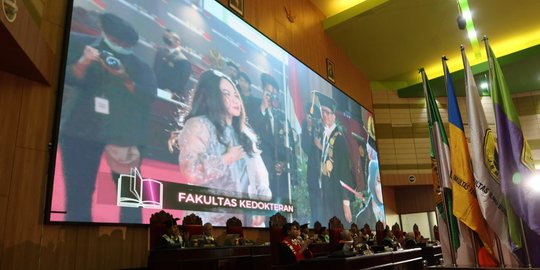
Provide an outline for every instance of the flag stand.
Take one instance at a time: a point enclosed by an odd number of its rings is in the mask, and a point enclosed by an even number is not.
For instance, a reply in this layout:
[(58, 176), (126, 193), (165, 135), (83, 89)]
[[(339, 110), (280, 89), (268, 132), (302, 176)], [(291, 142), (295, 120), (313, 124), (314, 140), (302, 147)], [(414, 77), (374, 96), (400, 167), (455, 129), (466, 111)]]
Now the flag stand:
[(474, 263), (475, 267), (479, 268), (478, 257), (477, 259), (478, 255), (477, 248), (476, 244), (477, 242), (474, 235), (473, 230), (468, 227), (467, 226), (470, 235), (470, 239), (473, 251)]

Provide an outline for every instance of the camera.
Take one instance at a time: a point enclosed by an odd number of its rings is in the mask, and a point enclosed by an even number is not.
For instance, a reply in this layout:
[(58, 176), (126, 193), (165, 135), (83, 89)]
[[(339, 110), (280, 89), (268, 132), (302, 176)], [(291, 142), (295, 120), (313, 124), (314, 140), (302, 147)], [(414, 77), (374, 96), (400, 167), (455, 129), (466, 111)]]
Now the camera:
[(265, 92), (265, 96), (268, 96), (270, 99), (271, 100), (277, 99), (277, 94), (274, 94), (270, 92)]
[(121, 69), (122, 65), (121, 61), (117, 58), (111, 52), (104, 50), (103, 50), (100, 55), (100, 56), (107, 67), (108, 67), (114, 70), (117, 70)]
[(269, 97), (271, 106), (274, 108), (278, 108), (279, 106), (279, 99), (277, 94), (272, 93), (268, 92), (265, 92), (265, 96)]

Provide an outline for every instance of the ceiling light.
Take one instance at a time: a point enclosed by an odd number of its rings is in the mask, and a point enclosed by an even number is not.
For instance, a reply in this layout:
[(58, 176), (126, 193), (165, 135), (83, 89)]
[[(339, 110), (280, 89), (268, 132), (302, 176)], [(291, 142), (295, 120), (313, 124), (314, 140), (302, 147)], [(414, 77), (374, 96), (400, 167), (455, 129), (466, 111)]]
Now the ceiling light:
[(481, 82), (480, 85), (480, 89), (485, 90), (489, 89), (488, 88), (488, 83), (484, 81), (485, 82)]
[(530, 190), (534, 191), (535, 192), (540, 192), (540, 177), (537, 172), (535, 172), (527, 179), (526, 184)]
[(468, 30), (468, 36), (470, 40), (475, 39), (477, 38), (477, 34), (475, 30), (473, 28), (472, 30)]
[(470, 21), (472, 21), (472, 15), (470, 11), (471, 10), (464, 10), (462, 14), (462, 16), (463, 16), (465, 20)]

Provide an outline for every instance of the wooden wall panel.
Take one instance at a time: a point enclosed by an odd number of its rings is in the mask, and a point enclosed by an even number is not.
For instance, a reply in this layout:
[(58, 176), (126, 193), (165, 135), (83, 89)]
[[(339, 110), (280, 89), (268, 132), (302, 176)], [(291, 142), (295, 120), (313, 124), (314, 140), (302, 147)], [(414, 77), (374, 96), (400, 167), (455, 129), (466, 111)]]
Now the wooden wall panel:
[(4, 237), (6, 229), (5, 226), (7, 217), (7, 209), (8, 197), (6, 196), (0, 196), (0, 266), (1, 266), (4, 256)]
[(389, 187), (383, 186), (383, 197), (385, 213), (387, 215), (393, 215), (398, 214), (397, 210), (395, 194), (395, 188), (393, 187)]
[(15, 150), (12, 180), (9, 189), (9, 194), (5, 222), (4, 241), (3, 245), (4, 251), (4, 255), (0, 267), (2, 269), (37, 269), (38, 267), (40, 248), (40, 238), (43, 221), (43, 203), (44, 192), (42, 184), (46, 179), (46, 165), (48, 158), (46, 151), (37, 151), (33, 149), (18, 148)]
[[(4, 70), (8, 70), (43, 83), (49, 83), (56, 80), (56, 72), (53, 60), (54, 56), (40, 29), (27, 9), (25, 1), (20, 1), (17, 3), (18, 9), (16, 20), (12, 22), (8, 22), (5, 16), (0, 16), (0, 28), (5, 29), (3, 38), (10, 41), (15, 40), (17, 44), (12, 48), (3, 52), (7, 51), (12, 53), (22, 51), (21, 55), (17, 54), (17, 58), (13, 58), (8, 55), (4, 58), (9, 60), (0, 63)], [(17, 67), (23, 60), (25, 65)], [(29, 65), (25, 64), (28, 60)]]
[[(19, 90), (24, 83), (19, 77), (0, 71), (0, 144), (0, 171), (0, 185), (3, 187), (9, 187), (11, 179), (13, 162), (13, 158), (15, 150), (15, 145), (17, 133), (17, 127), (19, 122), (22, 99), (22, 91)], [(8, 196), (9, 188), (2, 188), (0, 191), (0, 196)]]
[(397, 211), (400, 215), (401, 214), (424, 212), (434, 211), (435, 207), (433, 193), (433, 186), (423, 186), (401, 187), (395, 189), (395, 196)]
[(26, 148), (31, 148), (43, 151), (48, 151), (48, 144), (51, 140), (54, 117), (56, 94), (58, 92), (42, 84), (32, 82), (28, 82), (25, 86), (25, 89), (20, 89), (23, 93), (23, 101), (21, 105), (20, 123), (17, 141), (17, 145)]

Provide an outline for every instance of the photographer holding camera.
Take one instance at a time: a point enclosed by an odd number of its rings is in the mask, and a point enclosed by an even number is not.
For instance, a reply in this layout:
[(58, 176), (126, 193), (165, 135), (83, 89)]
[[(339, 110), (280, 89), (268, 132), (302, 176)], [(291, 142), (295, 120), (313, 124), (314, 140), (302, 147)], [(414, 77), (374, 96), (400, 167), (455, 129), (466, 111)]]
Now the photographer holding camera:
[[(92, 221), (92, 199), (98, 170), (103, 152), (111, 170), (112, 177), (116, 181), (121, 173), (130, 173), (130, 168), (140, 168), (144, 147), (147, 143), (150, 106), (156, 94), (155, 76), (149, 66), (133, 53), (132, 49), (138, 42), (139, 36), (135, 29), (128, 22), (112, 14), (106, 13), (99, 16), (102, 35), (97, 37), (76, 33), (71, 34), (67, 62), (65, 88), (66, 94), (63, 101), (64, 111), (61, 118), (59, 139), (66, 187), (66, 220), (81, 222)], [(121, 211), (120, 221), (137, 223), (141, 221), (140, 209), (123, 209)]]
[(261, 155), (267, 169), (269, 177), (270, 188), (272, 192), (274, 202), (281, 203), (288, 203), (289, 194), (288, 177), (291, 176), (291, 183), (295, 182), (296, 160), (293, 152), (294, 146), (294, 141), (292, 135), (292, 129), (283, 112), (279, 107), (279, 102), (278, 95), (279, 89), (277, 81), (270, 74), (261, 73), (261, 83), (263, 91), (262, 96), (259, 102), (259, 106), (255, 105), (251, 116), (250, 123), (253, 129), (259, 137), (259, 146), (262, 151)]

